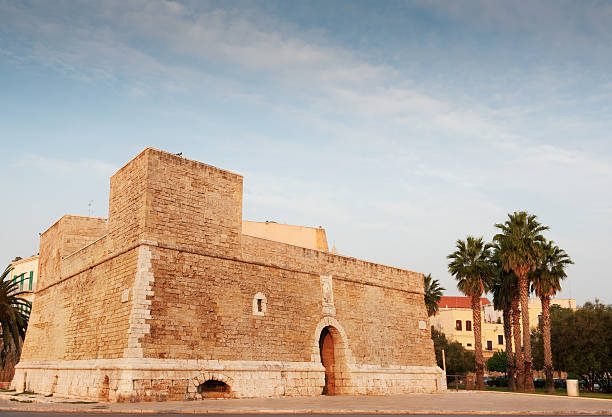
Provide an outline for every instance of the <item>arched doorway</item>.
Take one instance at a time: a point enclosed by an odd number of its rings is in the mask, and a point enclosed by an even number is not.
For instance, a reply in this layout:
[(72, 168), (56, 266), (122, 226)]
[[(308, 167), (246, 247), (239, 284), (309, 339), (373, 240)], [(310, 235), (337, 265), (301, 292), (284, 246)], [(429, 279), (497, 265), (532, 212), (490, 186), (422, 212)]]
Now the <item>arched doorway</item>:
[(336, 366), (335, 359), (334, 338), (331, 331), (331, 327), (328, 326), (322, 329), (319, 342), (321, 361), (325, 369), (325, 385), (323, 389), (323, 395), (334, 395), (337, 393), (336, 386)]
[(311, 360), (322, 365), (324, 372), (324, 382), (322, 393), (326, 395), (349, 395), (354, 393), (350, 365), (355, 363), (348, 344), (348, 339), (344, 330), (340, 323), (334, 317), (323, 317), (314, 330)]

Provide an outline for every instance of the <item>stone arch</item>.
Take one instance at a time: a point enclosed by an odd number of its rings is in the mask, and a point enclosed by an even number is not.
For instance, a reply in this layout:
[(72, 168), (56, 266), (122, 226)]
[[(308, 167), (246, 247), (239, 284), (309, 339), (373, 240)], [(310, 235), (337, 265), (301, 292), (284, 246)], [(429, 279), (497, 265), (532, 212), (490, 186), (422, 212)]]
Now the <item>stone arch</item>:
[(211, 379), (206, 381), (202, 384), (197, 387), (197, 393), (203, 398), (231, 398), (231, 390), (230, 386), (223, 382), (216, 380)]
[(230, 393), (233, 382), (232, 378), (228, 377), (228, 376), (221, 373), (215, 372), (203, 372), (198, 375), (190, 380), (188, 384), (187, 391), (187, 397), (193, 399), (201, 397), (198, 393), (198, 387), (208, 381), (215, 381), (220, 382), (224, 384), (228, 387), (228, 394)]
[(332, 327), (331, 334), (340, 340), (341, 342), (338, 347), (342, 349), (341, 358), (343, 358), (347, 365), (353, 365), (355, 362), (352, 353), (349, 348), (348, 339), (342, 326), (334, 317), (324, 317), (317, 325), (314, 333), (311, 357), (311, 362), (321, 363), (319, 347), (319, 341), (321, 333), (325, 327)]
[(327, 317), (319, 322), (315, 331), (315, 346), (313, 350), (313, 361), (321, 364), (324, 369), (325, 375), (325, 384), (322, 388), (322, 393), (331, 395), (342, 394), (349, 394), (351, 385), (351, 376), (349, 364), (354, 364), (354, 360), (349, 348), (347, 338), (343, 328), (337, 320), (331, 317)]

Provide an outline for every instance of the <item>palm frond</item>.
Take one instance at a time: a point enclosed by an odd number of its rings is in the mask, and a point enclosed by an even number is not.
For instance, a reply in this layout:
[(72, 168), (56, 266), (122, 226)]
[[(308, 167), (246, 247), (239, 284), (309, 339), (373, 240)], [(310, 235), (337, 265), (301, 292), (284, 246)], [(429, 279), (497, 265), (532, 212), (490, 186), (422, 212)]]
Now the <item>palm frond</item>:
[(435, 315), (439, 308), (438, 303), (442, 295), (445, 288), (441, 287), (438, 280), (432, 279), (431, 274), (424, 275), (424, 296), (426, 308), (429, 316)]
[(567, 277), (565, 270), (566, 266), (573, 263), (568, 254), (562, 249), (555, 245), (555, 241), (548, 241), (541, 245), (540, 259), (537, 267), (530, 275), (532, 285), (532, 289), (538, 297), (553, 297), (561, 288), (561, 281)]
[(3, 362), (7, 354), (13, 351), (19, 351), (26, 333), (31, 307), (31, 303), (22, 297), (30, 292), (20, 290), (20, 282), (10, 280), (10, 273), (12, 269), (9, 265), (0, 276), (0, 326), (2, 330), (2, 347), (0, 354)]
[(544, 226), (537, 220), (537, 216), (531, 215), (524, 211), (519, 211), (508, 215), (508, 219), (502, 224), (494, 225), (501, 231), (492, 238), (497, 246), (498, 256), (505, 271), (514, 271), (518, 276), (536, 269), (539, 263), (543, 245), (546, 241), (542, 233), (550, 228)]
[(491, 289), (493, 268), (490, 260), (492, 245), (484, 242), (482, 237), (478, 238), (468, 235), (465, 241), (459, 239), (456, 243), (456, 250), (447, 256), (450, 261), (448, 265), (448, 269), (458, 282), (457, 286), (460, 291), (468, 296), (480, 296)]

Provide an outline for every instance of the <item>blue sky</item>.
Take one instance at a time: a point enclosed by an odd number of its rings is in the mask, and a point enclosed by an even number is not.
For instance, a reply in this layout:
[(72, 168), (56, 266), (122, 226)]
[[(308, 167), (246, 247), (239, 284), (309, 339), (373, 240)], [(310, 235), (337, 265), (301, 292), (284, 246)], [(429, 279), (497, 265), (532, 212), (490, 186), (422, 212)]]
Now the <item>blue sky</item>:
[(370, 1), (281, 1), (169, 2), (148, 1), (62, 2), (15, 2), (0, 0), (0, 152), (3, 156), (0, 179), (4, 197), (0, 262), (37, 253), (38, 235), (65, 213), (87, 215), (92, 200), (93, 215), (107, 217), (109, 176), (146, 146), (150, 145), (245, 175), (244, 218), (324, 227), (342, 254), (432, 274), (453, 294), (459, 293), (446, 269), (446, 255), (452, 251), (456, 240), (470, 234), (492, 239), (495, 223), (504, 221), (508, 211), (527, 210), (552, 228), (548, 234), (575, 260), (561, 296), (612, 303), (612, 282), (607, 261), (612, 251), (612, 2)]

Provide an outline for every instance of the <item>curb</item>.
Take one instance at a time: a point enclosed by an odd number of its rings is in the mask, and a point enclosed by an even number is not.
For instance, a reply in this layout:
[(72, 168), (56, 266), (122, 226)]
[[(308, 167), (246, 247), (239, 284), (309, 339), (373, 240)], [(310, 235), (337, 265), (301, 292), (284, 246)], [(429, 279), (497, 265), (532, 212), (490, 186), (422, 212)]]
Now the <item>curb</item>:
[(304, 414), (319, 415), (327, 414), (332, 415), (345, 415), (349, 414), (366, 415), (540, 415), (544, 416), (553, 415), (561, 415), (565, 416), (574, 415), (612, 415), (612, 410), (608, 411), (579, 411), (555, 410), (546, 412), (538, 411), (495, 411), (491, 410), (487, 411), (480, 410), (476, 411), (421, 410), (357, 410), (341, 409), (327, 410), (319, 409), (315, 410), (309, 409), (301, 410), (297, 409), (283, 410), (258, 409), (236, 410), (172, 410), (134, 409), (130, 410), (110, 409), (46, 409), (28, 409), (13, 407), (0, 407), (0, 411), (26, 412), (33, 413), (81, 413), (122, 414), (217, 414), (226, 415), (230, 414), (251, 415), (255, 414), (278, 415)]
[(608, 401), (612, 401), (612, 398), (608, 399), (606, 398), (602, 398), (586, 397), (582, 396), (572, 397), (564, 395), (563, 396), (559, 395), (551, 395), (535, 393), (519, 392), (515, 392), (493, 391), (480, 391), (483, 393), (496, 393), (509, 395), (530, 396), (538, 395), (544, 398), (561, 398), (572, 399), (587, 400)]

